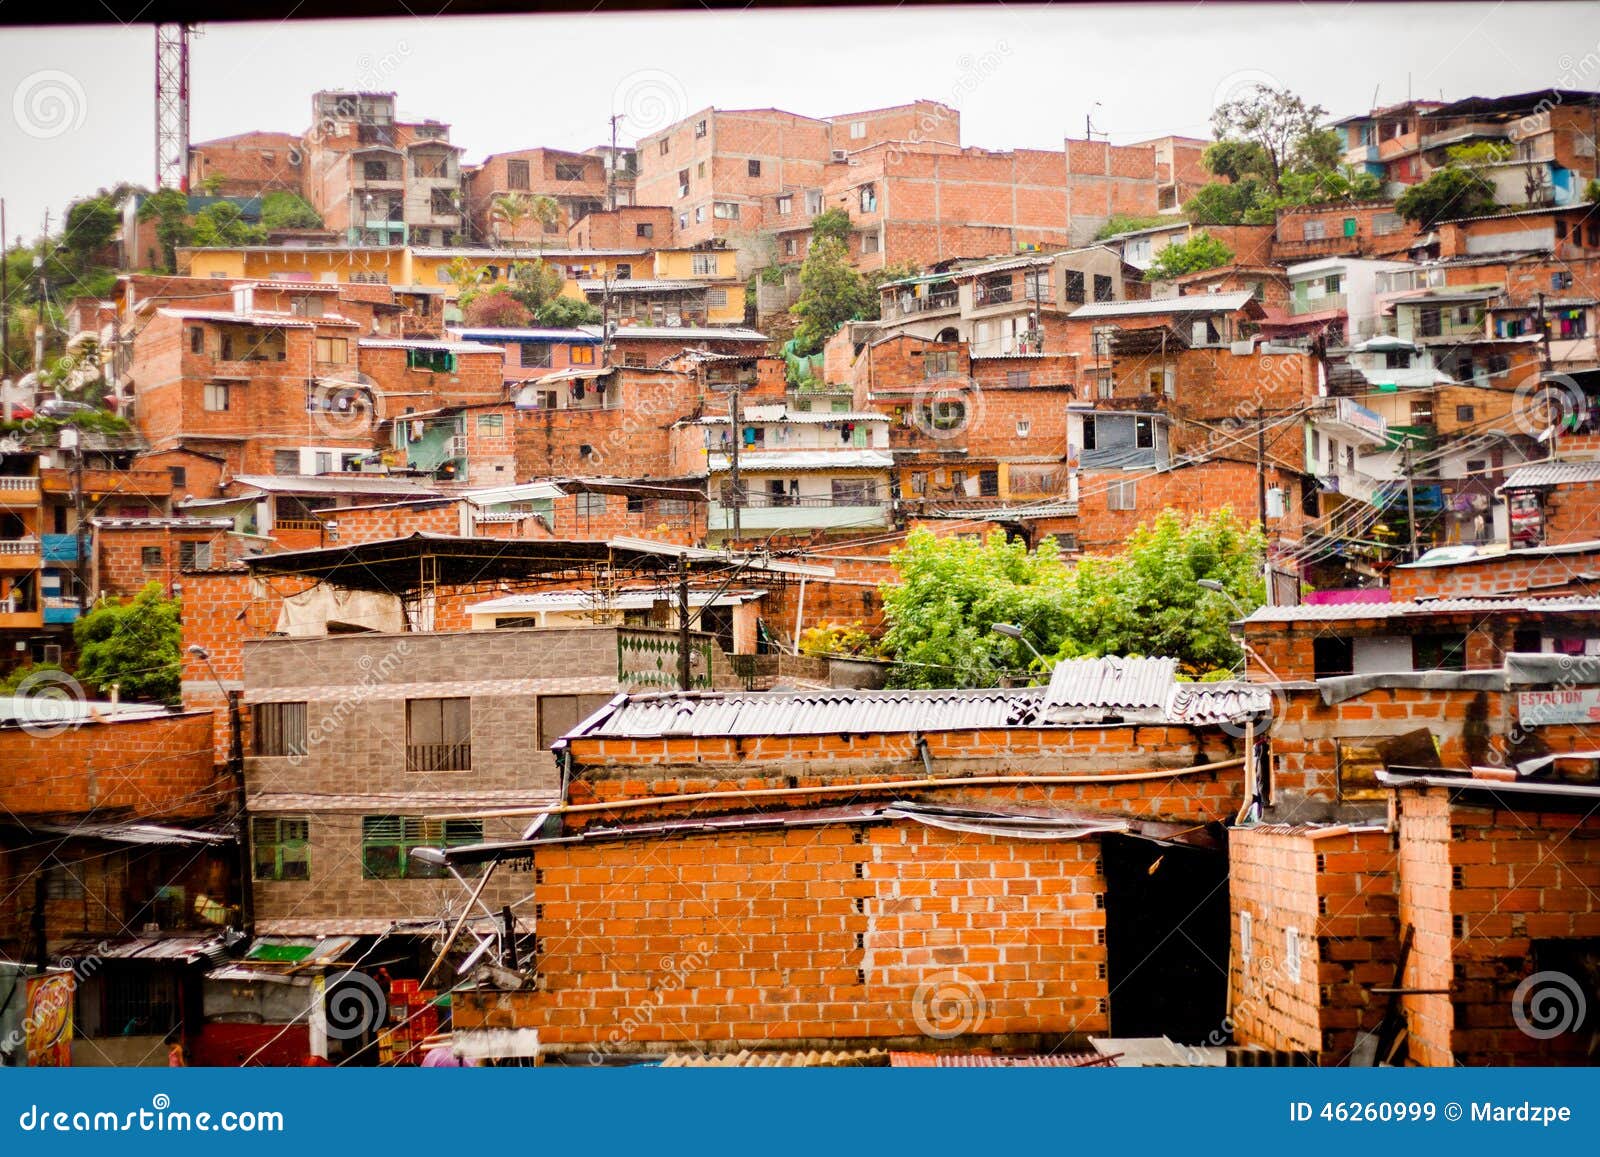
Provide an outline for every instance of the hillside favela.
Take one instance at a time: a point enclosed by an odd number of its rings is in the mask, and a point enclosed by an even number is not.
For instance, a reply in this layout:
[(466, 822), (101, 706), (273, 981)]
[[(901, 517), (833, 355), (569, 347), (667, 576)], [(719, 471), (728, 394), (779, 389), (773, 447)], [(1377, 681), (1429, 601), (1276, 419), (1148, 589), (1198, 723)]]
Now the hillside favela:
[[(908, 47), (839, 34), (849, 65), (789, 57), (826, 49), (753, 32), (698, 50), (691, 13), (652, 67), (612, 66), (605, 44), (639, 14), (499, 55), (486, 17), (474, 61), (417, 25), (354, 56), (301, 22), (249, 59), (238, 26), (175, 23), (122, 27), (106, 56), (65, 28), (2, 47), (0, 232), (0, 1067), (1572, 1067), (1600, 1063), (1600, 41), (1592, 8), (1515, 68), (1467, 32), (1483, 13), (1430, 4), (1427, 58), (1313, 49), (1289, 11), (1257, 9), (1281, 34), (1276, 57), (1232, 60), (1203, 6), (1061, 12), (1119, 27), (1124, 54), (1050, 41), (1051, 68), (1022, 31), (939, 40), (920, 81)], [(1211, 49), (1136, 76), (1139, 44), (1183, 23)], [(912, 7), (893, 17), (906, 32), (981, 12)], [(1385, 13), (1355, 5), (1342, 19), (1381, 41)], [(583, 52), (583, 72), (542, 74), (538, 55)]]

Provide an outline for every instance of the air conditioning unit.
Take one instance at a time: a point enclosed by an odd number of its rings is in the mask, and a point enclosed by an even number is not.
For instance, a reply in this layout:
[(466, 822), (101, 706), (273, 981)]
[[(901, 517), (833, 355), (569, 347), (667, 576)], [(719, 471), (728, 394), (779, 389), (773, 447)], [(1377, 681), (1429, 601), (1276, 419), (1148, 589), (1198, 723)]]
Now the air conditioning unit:
[(831, 159), (835, 162), (845, 162), (847, 159), (847, 151), (842, 149), (834, 149), (831, 153)]

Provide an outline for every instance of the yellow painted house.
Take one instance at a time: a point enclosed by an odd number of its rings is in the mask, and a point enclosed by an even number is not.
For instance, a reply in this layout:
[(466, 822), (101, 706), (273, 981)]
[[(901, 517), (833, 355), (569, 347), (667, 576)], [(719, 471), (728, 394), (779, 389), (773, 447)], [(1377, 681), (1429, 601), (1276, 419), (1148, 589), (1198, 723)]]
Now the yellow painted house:
[(736, 325), (744, 323), (744, 288), (736, 273), (734, 250), (665, 249), (661, 250), (482, 249), (431, 247), (291, 246), (241, 246), (224, 248), (179, 248), (178, 271), (189, 276), (227, 279), (373, 283), (440, 293), (448, 300), (454, 300), (458, 289), (446, 270), (460, 258), (484, 273), (483, 284), (505, 283), (514, 264), (538, 258), (563, 270), (563, 295), (599, 303), (609, 295), (620, 311), (643, 320), (679, 311), (699, 324)]

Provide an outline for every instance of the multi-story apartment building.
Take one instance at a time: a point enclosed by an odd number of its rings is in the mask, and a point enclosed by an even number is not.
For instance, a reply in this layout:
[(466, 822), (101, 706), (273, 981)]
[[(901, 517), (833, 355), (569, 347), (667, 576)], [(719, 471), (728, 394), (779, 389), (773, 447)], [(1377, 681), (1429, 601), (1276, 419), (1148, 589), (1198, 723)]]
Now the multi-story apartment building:
[(214, 183), (216, 196), (256, 197), (272, 191), (301, 193), (303, 187), (302, 138), (296, 134), (272, 131), (251, 131), (191, 145), (188, 163), (188, 190), (199, 192)]
[[(607, 169), (608, 157), (543, 148), (534, 148), (490, 155), (465, 174), (466, 203), (472, 241), (512, 245), (563, 236), (578, 220), (608, 207), (617, 175)], [(515, 221), (508, 219), (496, 204), (501, 198), (518, 196), (546, 196), (558, 203), (558, 216), (546, 222), (531, 218)], [(625, 193), (631, 198), (631, 182)]]
[(449, 126), (433, 121), (410, 123), (396, 120), (394, 93), (322, 91), (313, 95), (313, 124), (303, 140), (303, 194), (323, 216), (325, 227), (344, 235), (353, 245), (448, 244), (465, 229), (460, 162), (461, 147), (449, 143)]

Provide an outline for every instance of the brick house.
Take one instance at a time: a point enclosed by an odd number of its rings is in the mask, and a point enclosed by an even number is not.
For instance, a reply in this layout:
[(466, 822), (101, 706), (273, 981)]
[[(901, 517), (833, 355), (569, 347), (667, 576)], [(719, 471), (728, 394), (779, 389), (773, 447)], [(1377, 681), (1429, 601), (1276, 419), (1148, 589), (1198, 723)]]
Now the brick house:
[[(608, 207), (608, 177), (604, 157), (545, 148), (531, 148), (490, 155), (466, 173), (464, 181), (469, 226), (473, 239), (494, 243), (523, 243), (563, 235), (584, 218)], [(560, 208), (558, 217), (547, 225), (529, 218), (514, 225), (497, 214), (496, 198), (519, 195), (552, 197)]]
[(253, 131), (191, 144), (188, 159), (188, 188), (198, 190), (206, 187), (206, 182), (220, 178), (216, 192), (223, 196), (258, 197), (267, 192), (278, 191), (300, 194), (303, 187), (301, 139), (296, 134), (268, 131)]
[[(645, 695), (619, 699), (566, 735), (559, 747), (569, 768), (562, 843), (529, 836), (505, 848), (446, 852), (462, 861), (505, 858), (533, 864), (538, 950), (523, 965), (539, 982), (520, 991), (479, 987), (460, 998), (456, 1026), (536, 1028), (542, 1049), (556, 1056), (775, 1047), (801, 1040), (883, 1044), (926, 1037), (930, 993), (946, 983), (968, 993), (975, 1012), (936, 1034), (969, 1042), (1042, 1050), (1095, 1035), (1158, 1032), (1210, 1017), (1221, 985), (1186, 986), (1187, 1012), (1127, 973), (1144, 954), (1130, 904), (1151, 915), (1184, 904), (1197, 943), (1145, 959), (1150, 984), (1221, 946), (1218, 906), (1200, 902), (1219, 867), (1211, 855), (1181, 839), (1158, 852), (1137, 837), (1207, 824), (1236, 811), (1242, 792), (1237, 742), (1222, 729), (1227, 689), (1176, 693), (1168, 660), (1063, 663), (1053, 690), (734, 695)], [(686, 805), (702, 791), (719, 791), (721, 815), (691, 816)], [(1052, 840), (1018, 841), (1016, 824), (1056, 827)], [(1005, 752), (1005, 782), (964, 782), (991, 774), (995, 752)], [(739, 806), (742, 795), (763, 792), (763, 814)], [(1106, 672), (1120, 672), (1098, 693), (1079, 690)], [(1164, 873), (1149, 866), (1164, 852), (1183, 870)], [(664, 984), (662, 959), (683, 973), (678, 984)], [(643, 917), (652, 929), (644, 940), (631, 921)], [(641, 1015), (639, 1001), (662, 1006), (656, 1015)]]
[(668, 248), (675, 245), (673, 211), (666, 206), (648, 205), (620, 205), (614, 209), (590, 212), (569, 226), (566, 243), (574, 249), (620, 249), (639, 246)]

